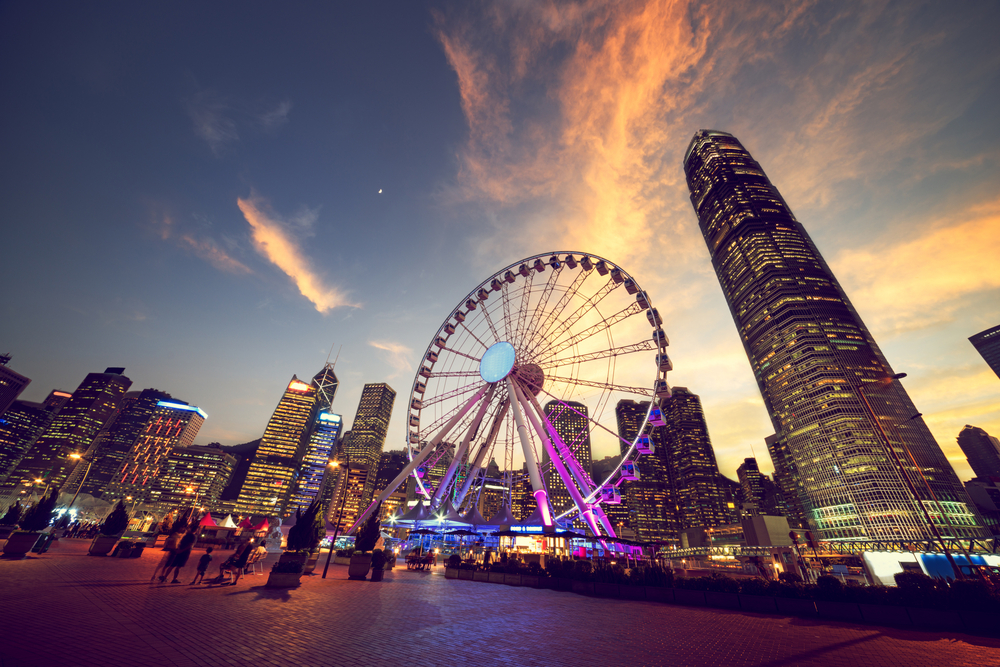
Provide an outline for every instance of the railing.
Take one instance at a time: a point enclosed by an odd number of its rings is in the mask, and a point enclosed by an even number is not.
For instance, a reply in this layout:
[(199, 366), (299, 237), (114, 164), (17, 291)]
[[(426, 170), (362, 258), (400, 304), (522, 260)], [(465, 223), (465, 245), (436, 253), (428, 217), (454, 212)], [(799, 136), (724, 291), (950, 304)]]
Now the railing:
[[(819, 542), (815, 551), (817, 555), (859, 555), (867, 551), (875, 551), (941, 553), (943, 549), (940, 542), (928, 540), (902, 540), (898, 541), (882, 540), (872, 541), (827, 541)], [(722, 546), (700, 547), (676, 550), (661, 550), (657, 555), (662, 558), (682, 559), (703, 556), (751, 557), (756, 556), (768, 556), (777, 551), (791, 550), (791, 545), (777, 546), (743, 546), (726, 545)], [(1000, 548), (999, 540), (944, 538), (944, 542), (948, 550), (959, 555), (964, 549), (971, 553), (997, 553)], [(796, 549), (804, 556), (813, 555), (814, 550), (806, 545), (800, 543)]]

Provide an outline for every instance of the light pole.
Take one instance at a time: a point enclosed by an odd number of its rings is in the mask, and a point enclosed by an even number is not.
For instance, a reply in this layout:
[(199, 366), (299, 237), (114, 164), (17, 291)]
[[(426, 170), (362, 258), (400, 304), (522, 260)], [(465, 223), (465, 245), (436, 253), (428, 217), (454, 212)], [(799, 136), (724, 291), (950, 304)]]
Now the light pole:
[[(861, 385), (856, 387), (871, 417), (883, 439), (884, 446), (896, 464), (900, 475), (905, 483), (915, 503), (919, 507), (923, 514), (927, 524), (934, 536), (940, 544), (958, 579), (964, 579), (964, 575), (954, 559), (930, 515), (926, 507), (921, 500), (914, 485), (872, 407), (864, 390), (865, 386)], [(893, 380), (898, 380), (906, 377), (906, 373), (898, 373), (891, 376), (887, 376), (877, 383), (881, 386), (889, 386)], [(904, 445), (905, 451), (910, 452)]]
[(74, 453), (69, 455), (69, 458), (77, 460), (87, 461), (88, 464), (83, 477), (71, 501), (68, 505), (66, 511), (69, 512), (72, 508), (88, 476), (93, 463), (95, 459)]
[[(346, 502), (347, 488), (349, 483), (350, 465), (349, 454), (345, 453), (345, 459), (346, 469), (344, 472), (344, 489), (343, 496), (333, 537), (331, 540), (330, 547), (322, 578), (326, 578), (336, 539), (339, 531), (339, 527), (341, 522)], [(340, 464), (334, 460), (331, 465), (336, 468)]]

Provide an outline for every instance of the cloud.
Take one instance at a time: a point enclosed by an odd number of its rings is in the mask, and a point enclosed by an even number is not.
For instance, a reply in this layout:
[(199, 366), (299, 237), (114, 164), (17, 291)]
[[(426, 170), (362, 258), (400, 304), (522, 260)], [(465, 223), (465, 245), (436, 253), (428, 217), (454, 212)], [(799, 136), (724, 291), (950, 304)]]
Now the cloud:
[(283, 101), (276, 108), (264, 112), (258, 116), (258, 120), (261, 126), (268, 128), (279, 126), (287, 122), (289, 112), (291, 111), (292, 105), (290, 101)]
[[(154, 212), (151, 227), (154, 233), (163, 241), (171, 241), (188, 251), (207, 261), (220, 270), (235, 274), (251, 274), (252, 270), (221, 247), (213, 238), (191, 231), (181, 230), (178, 225), (170, 214), (161, 210)], [(211, 222), (206, 219), (200, 219), (201, 226), (211, 226)]]
[(399, 343), (383, 340), (372, 340), (367, 343), (371, 346), (387, 353), (386, 360), (392, 368), (396, 371), (389, 379), (393, 378), (414, 370), (411, 360), (413, 352), (411, 348)]
[(272, 213), (266, 210), (266, 204), (255, 196), (244, 199), (238, 199), (237, 204), (251, 228), (251, 235), (254, 246), (258, 253), (276, 265), (294, 281), (301, 294), (313, 303), (318, 312), (325, 313), (340, 306), (361, 307), (348, 301), (344, 292), (337, 288), (326, 284), (324, 280), (314, 269), (300, 247), (298, 241), (290, 231), (287, 224)]
[(185, 101), (186, 111), (193, 122), (196, 134), (206, 141), (216, 156), (221, 156), (229, 145), (237, 143), (241, 138), (240, 130), (251, 131), (270, 130), (286, 123), (293, 104), (289, 101), (282, 101), (274, 107), (260, 110), (259, 106), (232, 100), (213, 90), (202, 90)]

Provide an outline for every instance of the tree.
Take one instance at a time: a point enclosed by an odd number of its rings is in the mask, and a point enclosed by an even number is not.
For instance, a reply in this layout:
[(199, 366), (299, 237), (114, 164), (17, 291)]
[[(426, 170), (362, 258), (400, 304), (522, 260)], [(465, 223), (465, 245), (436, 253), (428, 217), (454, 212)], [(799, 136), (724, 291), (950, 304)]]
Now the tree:
[(357, 551), (366, 553), (372, 551), (379, 539), (381, 526), (380, 518), (381, 510), (381, 503), (374, 510), (360, 530), (355, 541), (355, 546)]
[(43, 497), (34, 505), (27, 510), (21, 520), (20, 526), (23, 530), (36, 532), (44, 529), (49, 526), (57, 498), (57, 492), (54, 488), (48, 496)]
[(170, 514), (166, 514), (163, 518), (159, 525), (159, 532), (162, 534), (168, 534), (171, 532), (172, 524), (172, 519)]
[(17, 525), (22, 515), (23, 509), (18, 499), (15, 503), (9, 506), (5, 514), (0, 521), (0, 525), (7, 526), (13, 526)]
[(114, 536), (123, 533), (127, 527), (129, 520), (128, 514), (125, 508), (124, 503), (120, 500), (116, 507), (108, 516), (102, 524), (100, 528), (101, 534), (108, 536)]
[(287, 544), (287, 551), (314, 551), (322, 539), (325, 526), (320, 510), (320, 502), (318, 497), (307, 508), (304, 513), (296, 509), (296, 522), (289, 530)]

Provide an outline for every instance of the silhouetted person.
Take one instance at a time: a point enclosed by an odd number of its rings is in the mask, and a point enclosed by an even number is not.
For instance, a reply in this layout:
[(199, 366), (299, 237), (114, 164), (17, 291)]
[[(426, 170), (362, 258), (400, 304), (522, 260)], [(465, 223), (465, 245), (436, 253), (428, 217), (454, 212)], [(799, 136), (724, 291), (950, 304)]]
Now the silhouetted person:
[(193, 531), (187, 531), (181, 539), (175, 552), (173, 558), (169, 563), (165, 572), (160, 578), (162, 582), (169, 575), (171, 570), (173, 570), (173, 580), (169, 583), (176, 584), (181, 583), (178, 578), (180, 570), (185, 566), (194, 545), (196, 537)]
[(190, 585), (193, 585), (202, 581), (205, 573), (212, 559), (211, 553), (213, 552), (213, 547), (207, 547), (205, 554), (199, 559), (196, 576)]

